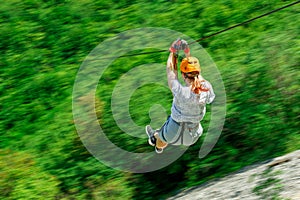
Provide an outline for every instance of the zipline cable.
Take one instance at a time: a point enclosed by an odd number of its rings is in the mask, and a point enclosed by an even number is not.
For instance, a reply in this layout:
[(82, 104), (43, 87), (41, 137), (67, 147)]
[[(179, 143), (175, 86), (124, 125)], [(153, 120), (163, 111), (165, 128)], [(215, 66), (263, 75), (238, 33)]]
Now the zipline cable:
[(279, 8), (266, 13), (250, 19), (245, 21), (232, 26), (225, 29), (219, 31), (207, 36), (201, 38), (196, 40), (193, 43), (201, 41), (209, 38), (219, 34), (235, 28), (239, 26), (241, 26), (256, 20), (265, 16), (267, 16), (271, 14), (279, 11), (292, 6), (296, 4), (300, 3), (300, 1), (295, 1), (297, 2), (294, 2)]
[[(202, 41), (204, 40), (212, 37), (227, 31), (243, 25), (247, 24), (263, 17), (267, 16), (271, 14), (287, 8), (297, 4), (300, 3), (300, 0), (286, 5), (282, 7), (276, 9), (263, 14), (252, 18), (245, 21), (229, 27), (222, 30), (216, 32), (207, 36), (200, 38), (189, 44), (190, 45), (196, 42)], [(122, 57), (127, 57), (143, 55), (157, 53), (163, 52), (167, 52), (169, 50), (158, 50), (156, 51), (147, 52), (132, 54), (130, 54), (119, 56), (119, 58)]]

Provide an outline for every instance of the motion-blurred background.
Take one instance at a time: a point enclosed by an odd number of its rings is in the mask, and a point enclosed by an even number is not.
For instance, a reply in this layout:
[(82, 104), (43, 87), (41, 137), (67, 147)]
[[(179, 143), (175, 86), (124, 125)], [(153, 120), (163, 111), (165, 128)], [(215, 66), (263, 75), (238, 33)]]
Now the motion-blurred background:
[[(292, 2), (288, 0), (253, 0), (245, 2), (234, 0), (168, 1), (164, 0), (152, 1), (65, 0), (12, 0), (1, 2), (0, 9), (0, 152), (0, 199), (161, 199), (171, 196), (176, 190), (201, 184), (213, 178), (220, 177), (248, 165), (290, 152), (300, 148), (299, 121), (300, 103), (300, 72), (299, 68), (300, 54), (300, 20), (298, 4), (200, 42), (215, 62), (222, 76), (225, 86), (227, 98), (226, 121), (220, 138), (211, 153), (203, 159), (197, 158), (201, 140), (174, 163), (158, 171), (142, 174), (136, 174), (115, 170), (104, 165), (93, 157), (82, 144), (74, 125), (72, 114), (72, 90), (76, 74), (83, 60), (99, 43), (122, 32), (136, 28), (151, 27), (161, 27), (181, 32), (196, 40), (233, 25), (283, 6)], [(169, 52), (139, 56), (118, 62), (108, 70), (100, 81), (102, 87), (97, 92), (96, 108), (101, 126), (116, 143), (130, 151), (141, 152), (154, 150), (142, 139), (136, 139), (125, 136), (115, 123), (111, 115), (111, 91), (119, 78), (136, 64), (155, 61), (165, 63)], [(148, 110), (154, 104), (160, 104), (169, 112), (173, 95), (165, 88), (154, 88), (150, 85), (141, 88), (132, 95), (130, 103), (130, 113), (138, 125), (146, 125), (149, 121)], [(209, 115), (202, 122), (206, 131), (209, 121)], [(171, 43), (175, 38), (165, 38)]]

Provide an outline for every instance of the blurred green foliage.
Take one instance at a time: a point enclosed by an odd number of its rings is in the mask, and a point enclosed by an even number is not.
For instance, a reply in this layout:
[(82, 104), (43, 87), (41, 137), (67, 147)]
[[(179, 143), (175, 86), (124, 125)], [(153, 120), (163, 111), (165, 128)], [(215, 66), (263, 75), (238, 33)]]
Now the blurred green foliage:
[[(210, 54), (221, 72), (227, 93), (227, 113), (225, 125), (221, 137), (211, 153), (201, 160), (197, 157), (202, 138), (179, 159), (167, 167), (158, 171), (144, 174), (132, 174), (114, 170), (103, 165), (89, 154), (81, 142), (76, 132), (72, 116), (72, 88), (77, 71), (81, 63), (92, 49), (106, 39), (126, 30), (144, 27), (162, 27), (181, 32), (193, 38), (197, 39), (287, 4), (294, 1), (281, 0), (255, 0), (245, 3), (236, 0), (230, 1), (226, 0), (214, 1), (210, 0), (194, 1), (145, 1), (139, 0), (131, 1), (53, 0), (49, 1), (35, 0), (13, 0), (2, 2), (0, 8), (0, 139), (0, 195), (1, 199), (150, 199), (167, 197), (177, 190), (202, 183), (212, 178), (223, 176), (246, 165), (298, 149), (300, 145), (299, 127), (300, 75), (299, 4), (248, 24), (206, 40), (201, 43)], [(105, 73), (100, 82), (105, 86), (98, 89), (97, 112), (101, 124), (105, 132), (110, 132), (110, 139), (127, 150), (143, 152), (151, 149), (143, 139), (133, 139), (125, 134), (120, 137), (120, 131), (112, 117), (110, 105), (112, 90), (118, 79), (135, 65), (154, 61), (165, 63), (168, 55), (161, 53), (136, 57), (134, 63), (126, 59), (120, 67), (117, 63)], [(139, 89), (133, 94), (130, 104), (130, 111), (137, 124), (144, 125), (149, 123), (148, 111), (153, 104), (160, 104), (165, 110), (169, 111), (172, 99), (171, 93), (164, 88), (147, 86)], [(209, 122), (205, 117), (203, 125), (206, 130)], [(148, 100), (152, 94), (158, 97), (154, 100)], [(175, 38), (165, 38), (171, 43)]]

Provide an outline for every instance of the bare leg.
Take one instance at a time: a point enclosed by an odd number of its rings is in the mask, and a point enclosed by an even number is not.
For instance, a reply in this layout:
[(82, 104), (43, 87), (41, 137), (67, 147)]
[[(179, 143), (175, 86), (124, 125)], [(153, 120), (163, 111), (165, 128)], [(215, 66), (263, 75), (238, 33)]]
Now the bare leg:
[(156, 139), (156, 143), (155, 148), (156, 146), (156, 152), (158, 153), (162, 153), (163, 149), (167, 147), (168, 143), (165, 142), (160, 139), (157, 132), (154, 134), (154, 136)]

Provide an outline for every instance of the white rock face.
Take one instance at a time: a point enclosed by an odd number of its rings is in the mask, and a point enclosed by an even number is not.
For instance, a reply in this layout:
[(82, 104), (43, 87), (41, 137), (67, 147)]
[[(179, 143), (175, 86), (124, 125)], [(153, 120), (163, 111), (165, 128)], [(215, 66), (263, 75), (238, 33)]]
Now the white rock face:
[(215, 180), (199, 186), (181, 192), (173, 197), (169, 198), (169, 200), (239, 200), (266, 200), (270, 199), (283, 200), (300, 200), (300, 150), (298, 150), (288, 154), (268, 161), (264, 163), (247, 167), (238, 172), (221, 179)]

